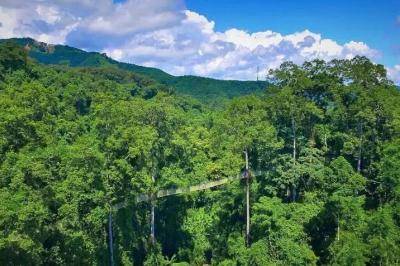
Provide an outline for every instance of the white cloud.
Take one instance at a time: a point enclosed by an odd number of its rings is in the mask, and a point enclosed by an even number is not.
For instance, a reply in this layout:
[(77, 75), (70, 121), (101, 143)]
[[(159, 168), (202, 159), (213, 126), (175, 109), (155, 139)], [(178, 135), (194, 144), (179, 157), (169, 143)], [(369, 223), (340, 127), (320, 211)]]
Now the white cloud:
[(320, 34), (314, 33), (307, 30), (287, 35), (283, 35), (269, 30), (262, 32), (249, 33), (238, 29), (230, 29), (224, 32), (215, 31), (214, 23), (203, 16), (191, 11), (185, 11), (186, 17), (179, 24), (159, 30), (137, 34), (122, 46), (117, 48), (111, 47), (103, 50), (113, 57), (114, 50), (123, 51), (117, 58), (123, 58), (127, 61), (150, 66), (147, 62), (152, 62), (151, 66), (159, 67), (173, 74), (179, 75), (185, 73), (227, 79), (255, 79), (257, 66), (262, 70), (259, 76), (265, 76), (268, 69), (278, 67), (283, 61), (290, 60), (296, 63), (301, 63), (306, 60), (317, 58), (328, 60), (335, 58), (351, 58), (357, 55), (363, 55), (373, 58), (377, 56), (377, 52), (361, 42), (351, 42), (341, 45), (330, 39), (323, 39)]
[(17, 27), (18, 23), (16, 13), (16, 11), (11, 9), (5, 8), (0, 6), (0, 20), (1, 24), (0, 31), (0, 36), (3, 38), (9, 38), (14, 37), (15, 33), (14, 35), (13, 29)]
[(38, 5), (36, 9), (37, 14), (47, 23), (49, 24), (53, 24), (61, 20), (61, 16), (60, 13), (56, 7), (51, 7), (40, 5)]
[(118, 45), (122, 40), (139, 32), (150, 31), (179, 23), (184, 17), (183, 11), (184, 7), (183, 0), (130, 0), (123, 3), (114, 4), (112, 0), (35, 0), (28, 1), (22, 0), (3, 0), (0, 4), (0, 21), (2, 25), (0, 29), (0, 38), (21, 37), (29, 36), (42, 41), (51, 41), (59, 43), (67, 43), (90, 49), (101, 49), (110, 44), (112, 40)]
[(395, 84), (400, 85), (400, 65), (396, 65), (391, 68), (387, 68), (387, 71), (389, 78), (395, 82)]
[(185, 9), (183, 0), (131, 0), (118, 4), (113, 4), (112, 0), (35, 0), (31, 1), (13, 0), (3, 0), (0, 4), (0, 38), (7, 38), (17, 36), (30, 36), (39, 40), (52, 43), (64, 43), (86, 49), (101, 51), (116, 59), (136, 64), (157, 67), (175, 75), (192, 74), (227, 79), (255, 79), (257, 66), (261, 69), (260, 77), (265, 75), (268, 68), (277, 68), (283, 61), (290, 60), (297, 63), (316, 58), (328, 60), (335, 58), (351, 58), (357, 55), (364, 55), (375, 59), (379, 53), (369, 47), (365, 43), (352, 41), (341, 45), (333, 40), (324, 38), (319, 34), (306, 30), (286, 35), (269, 30), (251, 33), (234, 28), (221, 32), (215, 31), (215, 23), (202, 15)]
[(100, 32), (113, 35), (123, 35), (157, 28), (161, 26), (163, 27), (178, 22), (180, 16), (178, 12), (183, 5), (180, 5), (180, 1), (172, 0), (131, 0), (121, 4), (108, 4), (109, 7), (106, 12), (100, 12), (91, 16), (86, 21), (86, 27), (91, 31)]

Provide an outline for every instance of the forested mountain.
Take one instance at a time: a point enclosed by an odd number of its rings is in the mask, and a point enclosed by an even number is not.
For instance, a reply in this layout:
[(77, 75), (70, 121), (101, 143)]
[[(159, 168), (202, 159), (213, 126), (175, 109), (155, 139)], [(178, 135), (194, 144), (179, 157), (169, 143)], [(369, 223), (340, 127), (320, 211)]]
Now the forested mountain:
[[(385, 69), (363, 57), (327, 62), (317, 60), (298, 66), (289, 62), (271, 73), (271, 86), (262, 94), (238, 97), (216, 110), (191, 98), (177, 94), (167, 86), (139, 74), (113, 67), (87, 67), (51, 66), (39, 64), (29, 58), (26, 50), (12, 43), (2, 43), (0, 50), (0, 265), (108, 265), (175, 265), (399, 265), (400, 258), (400, 92), (386, 77)], [(250, 173), (250, 238), (247, 247), (244, 239), (246, 206), (245, 180), (236, 179), (217, 188), (154, 200), (155, 208), (155, 242), (150, 239), (150, 202), (136, 202), (135, 198), (142, 193), (151, 195), (160, 189), (181, 187), (243, 174), (246, 162), (244, 152), (248, 154)], [(113, 207), (122, 202), (128, 203), (119, 209)]]
[(168, 74), (160, 69), (140, 66), (138, 65), (119, 62), (107, 57), (107, 55), (95, 52), (88, 52), (75, 48), (63, 45), (52, 45), (36, 41), (30, 38), (16, 38), (10, 39), (0, 40), (0, 42), (4, 42), (11, 41), (25, 47), (29, 50), (29, 55), (40, 63), (47, 64), (59, 64), (77, 67), (101, 67), (108, 66), (130, 71), (147, 76), (165, 85), (174, 87), (176, 91), (180, 94), (192, 96), (204, 102), (209, 102), (218, 99), (218, 101), (224, 98), (231, 98), (248, 94), (261, 92), (268, 84), (264, 81), (247, 81), (225, 80), (219, 80), (195, 76), (175, 76)]

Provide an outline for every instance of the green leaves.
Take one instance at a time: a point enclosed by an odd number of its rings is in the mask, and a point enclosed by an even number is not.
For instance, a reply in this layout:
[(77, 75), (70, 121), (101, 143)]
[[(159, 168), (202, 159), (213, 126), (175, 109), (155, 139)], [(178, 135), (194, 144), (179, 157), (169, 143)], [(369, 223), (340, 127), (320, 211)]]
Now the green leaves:
[(205, 252), (211, 248), (211, 244), (209, 240), (211, 226), (213, 225), (213, 219), (212, 214), (206, 213), (206, 211), (203, 207), (199, 209), (188, 209), (187, 215), (183, 224), (183, 230), (188, 233), (192, 241), (192, 251), (189, 257), (191, 262), (195, 264), (200, 265), (206, 262), (205, 257)]
[(9, 191), (4, 188), (0, 190), (0, 199), (2, 203), (0, 210), (0, 228), (1, 232), (0, 243), (0, 260), (2, 264), (7, 264), (11, 261), (17, 264), (32, 263), (42, 263), (44, 258), (40, 255), (45, 252), (43, 244), (48, 237), (50, 230), (49, 222), (51, 221), (49, 217), (50, 213), (45, 206), (40, 194), (29, 190), (28, 188), (22, 187), (17, 190)]
[(254, 228), (253, 235), (257, 237), (258, 241), (253, 244), (256, 247), (262, 243), (266, 254), (262, 255), (269, 258), (274, 262), (278, 264), (293, 264), (304, 265), (315, 264), (317, 259), (310, 247), (308, 243), (308, 239), (304, 227), (317, 213), (319, 209), (318, 205), (306, 204), (286, 204), (277, 198), (271, 198), (263, 197), (254, 205), (252, 222)]
[(2, 42), (0, 45), (0, 75), (2, 80), (4, 73), (14, 71), (19, 69), (23, 69), (27, 67), (28, 59), (27, 51), (18, 45), (12, 42)]
[(338, 157), (330, 163), (332, 171), (329, 176), (325, 183), (327, 187), (326, 190), (330, 192), (346, 196), (356, 196), (364, 193), (366, 182), (364, 177), (354, 171), (353, 167), (342, 157)]
[(378, 190), (381, 196), (382, 200), (386, 202), (389, 201), (398, 202), (400, 195), (400, 139), (396, 139), (391, 142), (385, 144), (381, 153), (382, 158), (379, 165), (379, 174), (377, 180), (378, 184)]
[[(298, 66), (288, 62), (274, 72), (274, 84), (265, 95), (249, 96), (227, 101), (216, 110), (189, 98), (176, 96), (166, 87), (137, 74), (109, 67), (72, 69), (64, 66), (48, 67), (32, 64), (28, 68), (12, 65), (4, 72), (0, 92), (0, 264), (47, 264), (65, 264), (100, 265), (109, 263), (109, 249), (114, 250), (114, 263), (129, 265), (170, 265), (178, 261), (183, 265), (305, 265), (324, 264), (331, 265), (397, 264), (400, 244), (398, 214), (400, 158), (398, 134), (399, 124), (399, 92), (387, 81), (381, 67), (358, 57), (352, 60), (325, 62), (317, 60)], [(149, 243), (149, 203), (135, 203), (138, 194), (154, 193), (160, 189), (182, 187), (242, 174), (245, 163), (243, 151), (248, 152), (250, 168), (254, 175), (250, 186), (251, 245), (247, 248), (243, 237), (245, 212), (243, 183), (237, 180), (206, 191), (164, 198), (155, 202), (156, 244)], [(114, 246), (109, 247), (108, 217), (111, 209)], [(126, 206), (117, 210), (110, 207), (125, 201)]]

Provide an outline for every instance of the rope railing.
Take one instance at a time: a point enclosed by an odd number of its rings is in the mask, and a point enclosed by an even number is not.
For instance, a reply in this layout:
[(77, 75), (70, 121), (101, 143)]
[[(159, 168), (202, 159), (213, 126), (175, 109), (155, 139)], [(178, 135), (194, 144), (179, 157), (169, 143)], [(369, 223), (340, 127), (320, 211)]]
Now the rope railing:
[[(176, 188), (160, 189), (162, 190), (157, 191), (155, 198), (161, 198), (174, 195), (185, 194), (204, 190), (223, 185), (234, 180), (243, 179), (247, 177), (243, 174), (238, 174), (237, 176), (227, 177), (222, 179), (210, 181), (195, 185), (186, 187)], [(147, 193), (136, 195), (135, 200), (136, 203), (151, 201), (153, 198), (151, 194)], [(113, 207), (114, 210), (118, 210), (127, 206), (130, 203), (127, 201), (126, 201), (115, 204)], [(261, 175), (261, 171), (258, 171), (257, 174), (253, 174), (253, 176)]]

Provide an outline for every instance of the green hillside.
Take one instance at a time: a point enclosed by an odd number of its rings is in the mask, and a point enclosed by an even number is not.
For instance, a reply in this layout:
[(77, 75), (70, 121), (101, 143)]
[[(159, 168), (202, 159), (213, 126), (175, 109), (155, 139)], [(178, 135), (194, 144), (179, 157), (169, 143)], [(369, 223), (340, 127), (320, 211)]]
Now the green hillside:
[(96, 52), (88, 52), (72, 47), (64, 45), (52, 45), (36, 41), (30, 38), (12, 38), (14, 39), (1, 40), (2, 42), (11, 40), (29, 49), (29, 55), (41, 63), (46, 64), (59, 64), (68, 65), (74, 67), (86, 67), (113, 66), (145, 75), (165, 85), (174, 87), (178, 93), (195, 97), (203, 101), (210, 101), (222, 98), (231, 98), (235, 97), (263, 91), (267, 87), (267, 82), (263, 81), (248, 81), (226, 80), (220, 80), (195, 76), (174, 76), (156, 68), (145, 67), (133, 64), (119, 62), (108, 57), (107, 55)]

